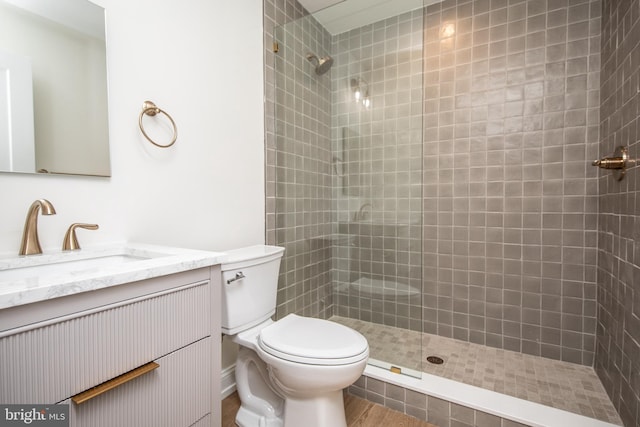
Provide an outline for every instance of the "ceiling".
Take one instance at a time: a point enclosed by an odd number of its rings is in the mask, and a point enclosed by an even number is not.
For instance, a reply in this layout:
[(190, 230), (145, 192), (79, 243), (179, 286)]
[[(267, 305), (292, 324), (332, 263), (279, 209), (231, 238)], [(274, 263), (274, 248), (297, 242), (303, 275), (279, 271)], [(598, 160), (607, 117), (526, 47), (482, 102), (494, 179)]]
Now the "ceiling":
[(301, 5), (310, 13), (314, 13), (320, 10), (345, 1), (346, 0), (298, 0)]
[(298, 0), (321, 24), (330, 34), (335, 35), (394, 16), (413, 10), (421, 8), (429, 4), (437, 3), (442, 0)]

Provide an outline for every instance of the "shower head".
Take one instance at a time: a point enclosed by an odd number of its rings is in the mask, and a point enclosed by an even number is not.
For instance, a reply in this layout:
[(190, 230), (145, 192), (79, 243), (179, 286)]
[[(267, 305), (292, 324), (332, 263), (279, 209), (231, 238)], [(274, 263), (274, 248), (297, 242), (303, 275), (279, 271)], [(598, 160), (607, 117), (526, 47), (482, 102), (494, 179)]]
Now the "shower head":
[(306, 55), (306, 59), (313, 64), (314, 64), (315, 68), (316, 74), (321, 75), (327, 72), (331, 67), (333, 63), (333, 58), (328, 55), (319, 59), (314, 53), (309, 53)]

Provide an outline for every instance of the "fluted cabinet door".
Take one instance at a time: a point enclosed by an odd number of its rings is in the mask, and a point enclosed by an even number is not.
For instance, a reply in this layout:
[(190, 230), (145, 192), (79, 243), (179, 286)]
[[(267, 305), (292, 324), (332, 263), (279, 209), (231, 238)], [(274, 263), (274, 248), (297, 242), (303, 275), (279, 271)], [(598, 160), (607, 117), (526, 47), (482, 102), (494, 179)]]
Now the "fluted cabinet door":
[(208, 281), (186, 286), (170, 292), (164, 292), (133, 301), (129, 301), (63, 319), (58, 322), (8, 335), (0, 339), (0, 403), (48, 403), (60, 401), (186, 346), (211, 334), (211, 288)]
[(69, 399), (63, 402), (70, 405), (70, 427), (170, 427), (211, 426), (211, 418), (207, 416), (211, 410), (211, 341), (212, 337), (208, 337), (154, 361), (160, 364), (158, 368), (79, 405)]

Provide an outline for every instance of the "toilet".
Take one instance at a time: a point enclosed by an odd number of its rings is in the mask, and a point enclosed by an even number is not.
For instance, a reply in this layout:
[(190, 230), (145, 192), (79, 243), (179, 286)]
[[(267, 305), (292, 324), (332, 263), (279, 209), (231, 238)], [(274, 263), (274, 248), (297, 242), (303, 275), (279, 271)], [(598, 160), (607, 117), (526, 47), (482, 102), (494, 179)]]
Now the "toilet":
[(241, 402), (241, 406), (236, 417), (236, 423), (241, 427), (346, 427), (342, 390), (355, 382), (364, 371), (369, 356), (369, 346), (364, 336), (352, 329), (331, 321), (290, 314), (275, 322), (271, 318), (275, 313), (279, 266), (285, 248), (259, 245), (225, 252), (227, 256), (222, 265), (222, 332), (240, 345), (236, 365), (236, 386)]

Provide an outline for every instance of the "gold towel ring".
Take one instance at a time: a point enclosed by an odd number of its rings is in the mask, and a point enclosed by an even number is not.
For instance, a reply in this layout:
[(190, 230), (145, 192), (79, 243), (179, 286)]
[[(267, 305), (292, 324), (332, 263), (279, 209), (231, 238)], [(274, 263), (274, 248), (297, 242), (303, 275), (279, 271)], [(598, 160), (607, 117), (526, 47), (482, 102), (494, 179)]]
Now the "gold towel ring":
[[(153, 102), (149, 101), (145, 101), (142, 106), (142, 110), (139, 116), (139, 126), (142, 133), (146, 139), (154, 145), (161, 148), (167, 148), (171, 146), (176, 142), (177, 136), (177, 127), (174, 121), (170, 115), (165, 111), (157, 107)], [(158, 144), (149, 137), (145, 131), (143, 125), (142, 121), (145, 114), (149, 116), (154, 116), (160, 113), (164, 114), (168, 118), (172, 125), (173, 129), (173, 135), (172, 139), (169, 144), (165, 145)]]

